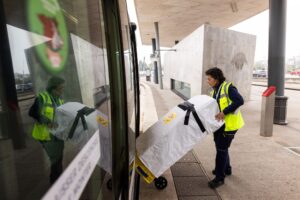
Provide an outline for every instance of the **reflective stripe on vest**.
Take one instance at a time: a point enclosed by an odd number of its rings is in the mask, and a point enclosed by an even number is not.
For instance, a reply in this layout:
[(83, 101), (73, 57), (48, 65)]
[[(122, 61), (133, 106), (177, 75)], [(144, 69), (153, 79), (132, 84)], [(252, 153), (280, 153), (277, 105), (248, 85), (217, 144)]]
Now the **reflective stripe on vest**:
[[(42, 99), (42, 105), (41, 112), (40, 114), (44, 117), (48, 119), (52, 122), (54, 120), (54, 116), (55, 108), (54, 108), (52, 100), (50, 96), (47, 92), (44, 92), (39, 94), (39, 95)], [(50, 134), (48, 128), (49, 127), (45, 124), (41, 124), (37, 122), (35, 122), (33, 130), (32, 135), (34, 139), (42, 141), (46, 141), (51, 140)], [(59, 104), (58, 106), (63, 104), (63, 100), (59, 99)]]
[[(243, 127), (244, 125), (244, 121), (240, 110), (238, 107), (234, 113), (230, 113), (226, 114), (224, 119), (225, 121), (225, 131), (234, 131), (239, 129)], [(219, 104), (221, 111), (222, 111), (232, 103), (231, 99), (230, 99), (228, 94), (229, 86), (233, 83), (228, 83), (224, 81), (220, 87), (221, 87), (219, 100)], [(213, 96), (215, 91), (214, 90), (211, 94), (212, 98)]]

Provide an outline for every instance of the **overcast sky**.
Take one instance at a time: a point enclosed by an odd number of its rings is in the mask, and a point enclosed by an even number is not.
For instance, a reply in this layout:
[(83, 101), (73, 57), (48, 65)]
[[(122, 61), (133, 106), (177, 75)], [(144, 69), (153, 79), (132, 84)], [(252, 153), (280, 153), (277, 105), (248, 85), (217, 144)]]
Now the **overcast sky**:
[[(262, 59), (267, 60), (268, 52), (268, 40), (269, 18), (269, 11), (267, 10), (232, 27), (230, 29), (242, 32), (253, 34), (257, 36), (256, 51), (255, 60), (260, 60)], [(287, 0), (287, 11), (286, 44), (286, 58), (290, 58), (294, 56), (300, 56), (300, 29), (299, 24), (300, 14), (299, 10), (300, 10), (300, 0)]]
[[(267, 10), (240, 23), (230, 28), (231, 29), (237, 31), (253, 34), (257, 36), (256, 45), (256, 49), (255, 60), (267, 60), (268, 52), (268, 40), (269, 18), (269, 11)], [(300, 56), (300, 29), (298, 20), (300, 19), (300, 0), (287, 0), (287, 21), (286, 44), (286, 58), (290, 58), (294, 56)], [(142, 46), (139, 32), (137, 33), (139, 52), (139, 60), (146, 56), (146, 60), (149, 61), (149, 56), (152, 50), (150, 46)], [(134, 5), (134, 0), (128, 0), (128, 8), (131, 21), (137, 22)]]

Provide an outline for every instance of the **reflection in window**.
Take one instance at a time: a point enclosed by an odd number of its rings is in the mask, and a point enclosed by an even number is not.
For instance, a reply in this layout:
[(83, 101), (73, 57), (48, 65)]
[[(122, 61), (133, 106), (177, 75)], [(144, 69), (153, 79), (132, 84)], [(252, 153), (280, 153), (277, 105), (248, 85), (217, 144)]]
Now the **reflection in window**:
[[(64, 91), (62, 95), (63, 102), (78, 102), (91, 108), (100, 110), (103, 116), (108, 116), (106, 120), (110, 120), (109, 95), (109, 90), (107, 66), (104, 37), (101, 1), (93, 0), (88, 1), (78, 0), (64, 0), (58, 1), (65, 23), (65, 32), (67, 40), (61, 41), (63, 37), (59, 29), (54, 31), (48, 28), (59, 23), (44, 13), (37, 15), (43, 24), (33, 23), (33, 27), (28, 26), (28, 10), (24, 4), (29, 1), (4, 0), (5, 13), (8, 25), (7, 26), (14, 79), (8, 83), (0, 81), (0, 178), (0, 194), (0, 199), (40, 199), (50, 187), (49, 175), (58, 168), (65, 170), (80, 151), (82, 147), (67, 140), (63, 142), (54, 142), (59, 140), (52, 135), (54, 145), (49, 148), (44, 142), (33, 138), (32, 134), (36, 120), (28, 115), (30, 109), (34, 104), (36, 98), (49, 87), (49, 80), (54, 76), (64, 79)], [(94, 170), (89, 182), (85, 188), (81, 198), (86, 199), (110, 199), (108, 191), (102, 189), (104, 179), (108, 179), (107, 173), (97, 165)], [(46, 67), (45, 61), (39, 53), (40, 48), (48, 57), (48, 61), (56, 67), (58, 55), (57, 51), (63, 45), (67, 46), (68, 50), (65, 57), (66, 61), (62, 71), (52, 70)], [(12, 144), (12, 126), (20, 126), (24, 131), (26, 147), (21, 150), (15, 150)], [(47, 99), (43, 111), (46, 117), (54, 116), (56, 112), (49, 111), (53, 107), (59, 106), (62, 102), (58, 99), (51, 102), (46, 94), (41, 99)], [(2, 100), (8, 98), (2, 88), (3, 84), (14, 86), (10, 89), (17, 94), (17, 105)], [(20, 112), (20, 116), (13, 118), (8, 118), (8, 108), (15, 112)], [(54, 170), (52, 163), (57, 157), (60, 161), (60, 165)], [(36, 33), (36, 29), (41, 27), (44, 32)], [(54, 90), (60, 91), (60, 86), (56, 85)], [(11, 124), (6, 123), (7, 119), (13, 119)], [(51, 128), (56, 124), (46, 123)], [(109, 145), (102, 145), (108, 151)], [(57, 1), (38, 1), (52, 3)], [(82, 143), (83, 147), (89, 138)], [(60, 151), (58, 157), (56, 150)]]

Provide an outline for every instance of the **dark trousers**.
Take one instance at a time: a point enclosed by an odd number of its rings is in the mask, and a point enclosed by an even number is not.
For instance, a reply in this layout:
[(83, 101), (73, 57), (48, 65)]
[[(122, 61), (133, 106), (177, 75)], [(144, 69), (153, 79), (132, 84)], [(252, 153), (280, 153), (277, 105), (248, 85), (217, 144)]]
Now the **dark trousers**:
[(55, 163), (51, 164), (50, 180), (50, 184), (52, 185), (59, 177), (62, 174), (63, 170), (63, 166), (62, 162), (63, 158), (62, 157)]
[(50, 160), (51, 165), (50, 178), (50, 184), (53, 184), (59, 177), (62, 174), (63, 170), (63, 157), (64, 141), (61, 140), (53, 136), (51, 136), (51, 140), (49, 141), (41, 141), (41, 143)]
[(228, 150), (230, 146), (235, 134), (238, 131), (226, 131), (225, 133), (225, 126), (224, 124), (221, 128), (214, 133), (214, 140), (216, 148), (215, 170), (216, 174), (216, 178), (219, 180), (224, 180), (225, 176), (225, 171), (231, 171), (230, 158)]

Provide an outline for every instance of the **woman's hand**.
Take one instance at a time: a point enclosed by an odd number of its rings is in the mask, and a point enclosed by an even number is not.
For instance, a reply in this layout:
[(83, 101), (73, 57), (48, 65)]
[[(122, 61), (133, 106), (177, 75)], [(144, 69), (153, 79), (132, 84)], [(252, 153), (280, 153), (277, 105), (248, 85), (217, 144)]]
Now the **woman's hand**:
[(48, 128), (50, 129), (54, 129), (58, 128), (58, 124), (54, 122), (50, 122), (52, 123), (48, 123)]
[(225, 116), (223, 112), (218, 113), (215, 117), (215, 118), (219, 123), (219, 121), (223, 121)]

